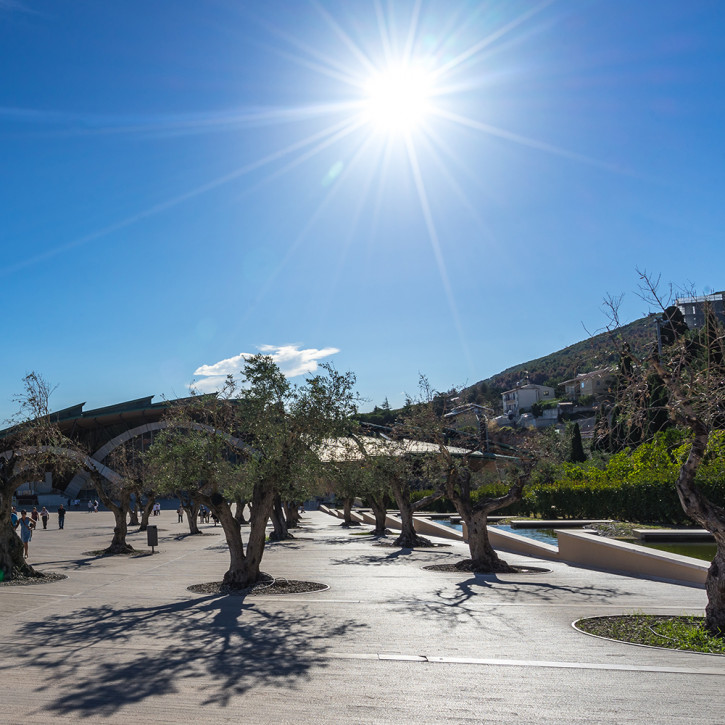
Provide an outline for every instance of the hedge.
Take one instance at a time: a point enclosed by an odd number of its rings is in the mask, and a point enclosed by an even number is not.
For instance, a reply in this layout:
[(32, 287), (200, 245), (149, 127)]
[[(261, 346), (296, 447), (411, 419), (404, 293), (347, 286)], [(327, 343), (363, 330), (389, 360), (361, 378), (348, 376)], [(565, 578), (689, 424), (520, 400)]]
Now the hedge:
[[(604, 469), (592, 464), (562, 464), (557, 467), (556, 481), (531, 484), (525, 491), (521, 501), (499, 512), (512, 516), (529, 515), (545, 518), (580, 518), (585, 519), (608, 518), (631, 521), (673, 524), (693, 524), (682, 509), (675, 485), (680, 466), (689, 452), (689, 442), (682, 433), (668, 431), (634, 450), (622, 452), (611, 457)], [(706, 457), (698, 472), (696, 484), (711, 501), (725, 507), (725, 432), (712, 433)], [(503, 495), (507, 489), (504, 484), (483, 486), (474, 493), (474, 498)], [(437, 512), (454, 512), (454, 506), (446, 497), (429, 505), (428, 509)], [(414, 492), (414, 502), (432, 492), (431, 491)]]

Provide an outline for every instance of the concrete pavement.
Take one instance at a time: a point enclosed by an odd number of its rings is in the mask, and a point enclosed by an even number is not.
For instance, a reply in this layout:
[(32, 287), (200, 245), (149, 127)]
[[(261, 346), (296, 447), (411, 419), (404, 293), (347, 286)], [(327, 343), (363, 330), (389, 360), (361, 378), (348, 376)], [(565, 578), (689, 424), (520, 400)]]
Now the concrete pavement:
[[(508, 554), (509, 562), (538, 564), (552, 570), (546, 573), (479, 576), (424, 571), (423, 565), (461, 559), (467, 551), (463, 544), (412, 553), (373, 546), (371, 541), (340, 528), (339, 521), (319, 512), (307, 512), (295, 540), (269, 546), (261, 568), (275, 575), (330, 584), (329, 591), (287, 596), (225, 597), (191, 594), (187, 585), (221, 579), (229, 561), (220, 527), (202, 526), (206, 536), (188, 537), (172, 511), (157, 518), (161, 543), (155, 556), (97, 558), (83, 554), (109, 544), (112, 515), (69, 512), (64, 532), (54, 528), (34, 533), (30, 561), (42, 570), (68, 574), (65, 581), (26, 587), (0, 587), (0, 722), (48, 722), (65, 719), (92, 722), (244, 722), (267, 723), (512, 722), (725, 723), (725, 658), (644, 648), (592, 638), (572, 630), (571, 622), (579, 617), (624, 612), (702, 613), (706, 599), (702, 589), (613, 575)], [(133, 534), (128, 540), (145, 550), (145, 534)]]

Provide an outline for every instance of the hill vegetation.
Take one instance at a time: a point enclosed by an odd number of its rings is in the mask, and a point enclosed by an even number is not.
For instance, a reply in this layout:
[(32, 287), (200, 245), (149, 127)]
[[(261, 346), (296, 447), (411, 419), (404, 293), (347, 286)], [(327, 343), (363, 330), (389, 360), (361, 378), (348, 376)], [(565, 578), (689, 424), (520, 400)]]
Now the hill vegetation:
[[(578, 374), (616, 364), (621, 342), (626, 341), (635, 355), (642, 355), (655, 341), (654, 324), (651, 317), (646, 317), (622, 326), (612, 333), (606, 332), (598, 334), (543, 357), (516, 365), (458, 391), (460, 403), (477, 403), (491, 408), (500, 413), (502, 392), (514, 388), (519, 381), (526, 378), (532, 383), (556, 387), (564, 381), (573, 378)], [(392, 424), (401, 410), (390, 409), (386, 401), (381, 408), (376, 406), (373, 412), (359, 415), (361, 421), (382, 425)]]

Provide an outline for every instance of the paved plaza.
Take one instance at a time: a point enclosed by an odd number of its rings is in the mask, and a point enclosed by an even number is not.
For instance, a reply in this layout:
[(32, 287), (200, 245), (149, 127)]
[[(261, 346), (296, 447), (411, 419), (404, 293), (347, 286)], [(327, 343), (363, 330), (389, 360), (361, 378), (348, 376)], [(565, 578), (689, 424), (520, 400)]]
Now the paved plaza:
[[(339, 527), (340, 521), (320, 512), (307, 512), (295, 541), (269, 545), (262, 568), (275, 576), (322, 582), (331, 587), (323, 592), (282, 596), (229, 597), (192, 594), (187, 586), (221, 579), (229, 561), (221, 528), (203, 525), (204, 536), (182, 536), (189, 529), (169, 510), (151, 522), (159, 525), (160, 544), (154, 556), (98, 558), (87, 553), (110, 543), (112, 515), (69, 512), (63, 532), (53, 515), (49, 530), (34, 533), (29, 561), (42, 570), (67, 574), (64, 581), (32, 586), (0, 586), (0, 692), (0, 723), (43, 723), (57, 720), (136, 723), (248, 722), (253, 723), (548, 723), (725, 723), (725, 658), (638, 647), (585, 636), (570, 626), (579, 617), (641, 610), (656, 613), (702, 613), (706, 599), (702, 589), (615, 575), (508, 555), (510, 563), (544, 565), (550, 572), (487, 576), (423, 571), (425, 564), (454, 562), (467, 554), (465, 545), (450, 542), (447, 548), (411, 552), (377, 546)], [(129, 536), (132, 545), (146, 550), (144, 533)]]

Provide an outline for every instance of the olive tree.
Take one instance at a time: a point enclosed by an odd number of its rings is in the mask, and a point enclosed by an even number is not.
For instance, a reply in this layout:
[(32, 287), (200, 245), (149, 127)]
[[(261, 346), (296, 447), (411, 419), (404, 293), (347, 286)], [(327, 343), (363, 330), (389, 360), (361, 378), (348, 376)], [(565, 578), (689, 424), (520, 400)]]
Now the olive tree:
[[(487, 528), (489, 514), (521, 500), (525, 486), (530, 479), (534, 457), (532, 453), (517, 456), (503, 455), (495, 452), (496, 443), (490, 437), (486, 420), (480, 420), (477, 432), (460, 435), (450, 429), (434, 403), (442, 398), (431, 389), (425, 377), (421, 377), (420, 385), (421, 393), (401, 427), (401, 433), (409, 436), (416, 435), (435, 451), (436, 467), (441, 477), (439, 485), (442, 493), (451, 501), (467, 527), (471, 558), (456, 565), (463, 570), (483, 573), (512, 571), (511, 567), (497, 555), (489, 540)], [(484, 475), (487, 468), (498, 472), (498, 485), (490, 487), (490, 480)], [(493, 495), (483, 495), (492, 490)]]
[[(365, 458), (368, 475), (367, 485), (378, 491), (378, 496), (387, 489), (397, 505), (401, 524), (401, 534), (394, 540), (395, 545), (405, 548), (427, 547), (432, 545), (430, 541), (416, 532), (414, 524), (414, 513), (444, 495), (441, 485), (439, 461), (436, 456), (436, 451), (424, 441), (416, 440), (410, 437), (411, 432), (403, 425), (390, 429), (391, 436), (384, 439), (358, 439)], [(414, 491), (421, 489), (434, 489), (433, 493), (413, 502), (412, 495)]]
[[(259, 580), (268, 522), (276, 496), (295, 488), (297, 481), (315, 478), (321, 467), (319, 451), (323, 441), (340, 433), (356, 406), (353, 393), (354, 375), (338, 373), (328, 366), (322, 374), (309, 377), (302, 386), (291, 385), (270, 356), (256, 355), (246, 360), (240, 385), (231, 375), (219, 395), (200, 396), (170, 409), (167, 428), (159, 434), (146, 455), (161, 490), (173, 491), (181, 488), (193, 493), (194, 498), (211, 509), (220, 520), (230, 550), (230, 564), (222, 583), (232, 588), (246, 588)], [(231, 509), (234, 499), (250, 502), (250, 528), (246, 548), (242, 540), (240, 522)]]
[[(646, 397), (650, 380), (654, 373), (664, 387), (663, 406), (672, 421), (688, 432), (691, 438), (689, 453), (681, 465), (676, 483), (677, 493), (685, 513), (701, 526), (712, 533), (716, 543), (716, 553), (709, 568), (706, 580), (707, 604), (705, 612), (705, 625), (712, 634), (725, 636), (725, 503), (710, 500), (695, 484), (698, 470), (709, 454), (712, 432), (725, 428), (725, 328), (704, 299), (704, 324), (700, 329), (689, 331), (672, 313), (672, 288), (664, 292), (659, 280), (640, 270), (640, 296), (662, 313), (658, 324), (659, 342), (641, 359), (630, 360), (620, 373), (624, 380), (617, 403), (625, 410), (630, 421), (643, 429), (652, 412), (642, 402)], [(609, 299), (607, 303), (610, 315), (610, 328), (618, 328), (618, 301)]]
[(11, 502), (16, 490), (22, 483), (41, 479), (49, 471), (62, 474), (83, 468), (86, 457), (84, 451), (63, 434), (50, 412), (49, 401), (53, 389), (40, 374), (32, 372), (23, 379), (23, 392), (16, 397), (18, 411), (13, 421), (14, 425), (0, 435), (0, 580), (26, 576), (42, 576), (25, 561), (22, 545), (11, 524)]

